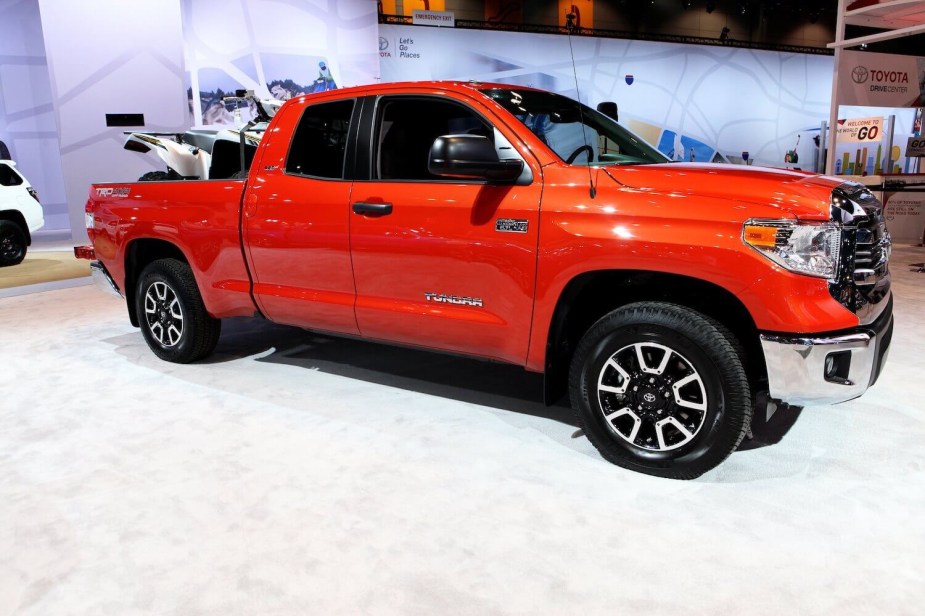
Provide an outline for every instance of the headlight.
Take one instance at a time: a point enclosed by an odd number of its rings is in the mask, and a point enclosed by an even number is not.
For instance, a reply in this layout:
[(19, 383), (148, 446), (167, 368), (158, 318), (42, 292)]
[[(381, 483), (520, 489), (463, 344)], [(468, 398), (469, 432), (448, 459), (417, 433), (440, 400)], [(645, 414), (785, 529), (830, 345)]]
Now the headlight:
[(837, 225), (804, 223), (782, 220), (761, 220), (751, 219), (744, 224), (743, 241), (779, 265), (793, 272), (823, 278), (832, 279), (836, 278), (841, 242), (841, 230)]

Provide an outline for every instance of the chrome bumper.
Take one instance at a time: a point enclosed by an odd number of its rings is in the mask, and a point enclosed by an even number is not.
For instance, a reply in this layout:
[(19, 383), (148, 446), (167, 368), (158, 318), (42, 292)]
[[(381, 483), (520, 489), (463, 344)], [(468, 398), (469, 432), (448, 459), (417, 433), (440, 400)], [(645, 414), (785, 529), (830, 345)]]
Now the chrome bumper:
[(886, 361), (893, 329), (892, 301), (889, 306), (874, 324), (845, 333), (822, 336), (809, 336), (774, 334), (761, 334), (760, 338), (767, 366), (770, 397), (794, 406), (804, 406), (812, 404), (832, 404), (849, 400), (862, 395), (876, 380)]
[(93, 280), (97, 287), (106, 292), (122, 298), (122, 294), (103, 264), (98, 261), (92, 261), (90, 264), (91, 275)]

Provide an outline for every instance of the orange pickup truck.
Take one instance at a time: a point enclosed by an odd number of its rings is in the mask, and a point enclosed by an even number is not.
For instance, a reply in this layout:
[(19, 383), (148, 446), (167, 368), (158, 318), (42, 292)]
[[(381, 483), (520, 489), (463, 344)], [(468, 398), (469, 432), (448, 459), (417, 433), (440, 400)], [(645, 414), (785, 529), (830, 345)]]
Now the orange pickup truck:
[(173, 181), (92, 185), (85, 213), (91, 246), (77, 247), (101, 285), (126, 299), (130, 319), (159, 358), (174, 362), (194, 362), (214, 351), (223, 317), (254, 316), (313, 330), (508, 362), (545, 375), (546, 400), (555, 402), (568, 393), (583, 432), (607, 460), (632, 470), (673, 478), (694, 478), (722, 462), (770, 409), (839, 402), (860, 396), (878, 378), (887, 354), (893, 326), (889, 268), (890, 240), (877, 199), (861, 185), (800, 172), (721, 165), (673, 163), (608, 117), (561, 95), (524, 87), (493, 84), (435, 82), (384, 84), (306, 95), (285, 103), (268, 126), (244, 180)]

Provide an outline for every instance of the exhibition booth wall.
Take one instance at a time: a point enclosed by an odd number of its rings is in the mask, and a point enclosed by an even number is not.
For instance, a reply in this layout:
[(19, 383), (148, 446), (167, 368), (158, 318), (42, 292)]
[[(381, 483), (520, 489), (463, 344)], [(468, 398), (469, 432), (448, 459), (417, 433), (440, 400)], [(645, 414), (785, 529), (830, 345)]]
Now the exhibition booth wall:
[[(144, 131), (178, 132), (197, 125), (239, 125), (248, 120), (247, 109), (236, 110), (220, 103), (222, 95), (238, 89), (254, 89), (259, 96), (285, 98), (304, 92), (382, 81), (445, 79), (493, 81), (527, 85), (560, 92), (593, 106), (602, 101), (616, 101), (622, 122), (674, 160), (742, 163), (819, 170), (820, 125), (829, 117), (833, 68), (832, 57), (726, 47), (555, 35), (378, 24), (375, 2), (320, 0), (286, 3), (263, 0), (141, 0), (128, 4), (99, 1), (88, 6), (59, 0), (23, 0), (9, 4), (11, 19), (0, 23), (0, 139), (10, 142), (21, 169), (38, 188), (48, 216), (45, 229), (71, 232), (75, 243), (85, 240), (83, 207), (90, 182), (127, 181), (162, 167), (156, 157), (123, 150), (125, 126), (109, 126), (106, 114), (144, 114)], [(895, 112), (898, 148), (914, 130), (914, 109)], [(840, 109), (840, 118), (865, 118), (881, 110), (846, 105)], [(837, 157), (858, 148), (850, 143), (838, 146)]]
[(58, 130), (44, 44), (43, 27), (38, 4), (33, 0), (18, 0), (3, 3), (0, 24), (0, 143), (0, 158), (10, 156), (39, 193), (44, 208), (45, 224), (43, 234), (56, 233), (69, 236), (71, 228), (59, 153)]

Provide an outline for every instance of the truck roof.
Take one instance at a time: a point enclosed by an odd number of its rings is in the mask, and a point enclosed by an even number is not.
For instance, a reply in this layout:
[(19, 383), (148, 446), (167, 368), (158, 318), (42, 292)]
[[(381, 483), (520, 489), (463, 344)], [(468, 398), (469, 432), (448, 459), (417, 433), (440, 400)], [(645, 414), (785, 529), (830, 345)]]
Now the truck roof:
[(325, 92), (301, 95), (297, 98), (304, 96), (316, 96), (320, 95), (331, 96), (338, 94), (364, 94), (385, 91), (416, 89), (432, 89), (446, 91), (469, 92), (490, 89), (510, 89), (544, 91), (534, 87), (511, 84), (475, 81), (443, 80), (432, 80), (430, 81), (410, 81), (379, 83), (353, 86)]

